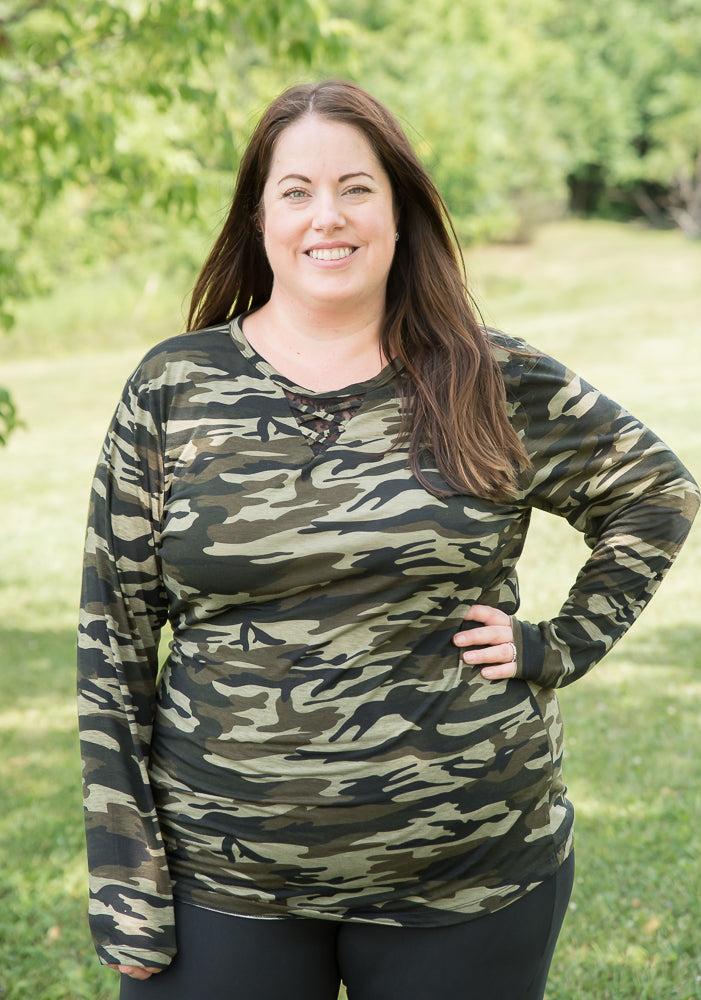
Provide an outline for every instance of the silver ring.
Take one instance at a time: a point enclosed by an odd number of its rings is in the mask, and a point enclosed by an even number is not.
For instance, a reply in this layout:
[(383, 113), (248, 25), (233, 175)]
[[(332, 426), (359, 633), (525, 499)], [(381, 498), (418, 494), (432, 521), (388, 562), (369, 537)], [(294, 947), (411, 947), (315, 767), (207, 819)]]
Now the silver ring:
[(512, 653), (512, 661), (510, 661), (516, 663), (517, 655), (517, 650), (515, 644), (511, 642), (506, 643), (511, 647)]

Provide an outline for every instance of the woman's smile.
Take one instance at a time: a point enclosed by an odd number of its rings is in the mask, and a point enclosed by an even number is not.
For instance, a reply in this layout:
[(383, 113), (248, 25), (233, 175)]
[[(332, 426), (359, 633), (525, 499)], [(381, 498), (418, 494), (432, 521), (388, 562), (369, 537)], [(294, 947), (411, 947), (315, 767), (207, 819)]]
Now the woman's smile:
[(356, 247), (347, 246), (333, 247), (327, 247), (311, 248), (305, 252), (308, 256), (314, 260), (329, 261), (335, 261), (347, 259), (355, 252)]

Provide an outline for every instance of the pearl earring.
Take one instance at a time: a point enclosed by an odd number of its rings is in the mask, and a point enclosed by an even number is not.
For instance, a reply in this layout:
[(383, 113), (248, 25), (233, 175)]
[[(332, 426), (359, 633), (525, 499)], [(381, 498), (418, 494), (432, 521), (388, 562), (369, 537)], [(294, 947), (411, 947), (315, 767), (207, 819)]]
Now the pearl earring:
[(398, 242), (399, 240), (399, 231), (395, 232), (395, 242)]

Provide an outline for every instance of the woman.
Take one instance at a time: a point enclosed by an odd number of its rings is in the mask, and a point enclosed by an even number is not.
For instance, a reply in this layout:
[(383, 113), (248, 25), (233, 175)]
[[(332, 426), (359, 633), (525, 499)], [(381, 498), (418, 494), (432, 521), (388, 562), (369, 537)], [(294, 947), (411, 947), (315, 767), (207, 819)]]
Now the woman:
[[(540, 999), (573, 882), (572, 810), (563, 785), (561, 725), (555, 689), (578, 678), (605, 654), (646, 604), (689, 530), (699, 493), (674, 454), (634, 419), (551, 358), (479, 326), (462, 280), (459, 250), (439, 196), (390, 113), (352, 83), (330, 82), (287, 90), (265, 113), (243, 158), (230, 214), (195, 286), (187, 333), (154, 347), (127, 383), (98, 465), (87, 537), (80, 653), (80, 687), (93, 936), (102, 961), (122, 972), (122, 997), (335, 1000), (341, 978), (352, 1000), (447, 997)], [(593, 549), (557, 617), (536, 625), (519, 620), (515, 569), (533, 506), (567, 517)], [(158, 638), (167, 619), (174, 629), (170, 652), (157, 685)]]

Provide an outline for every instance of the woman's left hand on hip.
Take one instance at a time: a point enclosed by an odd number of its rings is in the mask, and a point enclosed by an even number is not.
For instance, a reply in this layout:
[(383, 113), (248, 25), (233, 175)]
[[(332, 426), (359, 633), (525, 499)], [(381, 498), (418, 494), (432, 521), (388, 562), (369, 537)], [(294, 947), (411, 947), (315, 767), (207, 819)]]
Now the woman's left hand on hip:
[[(466, 621), (480, 622), (480, 626), (456, 633), (452, 640), (457, 647), (467, 647), (461, 658), (468, 664), (481, 667), (482, 676), (490, 680), (508, 679), (515, 676), (517, 667), (513, 631), (510, 617), (498, 609), (483, 605), (472, 605), (465, 616)], [(474, 646), (485, 647), (480, 649), (469, 648)]]

